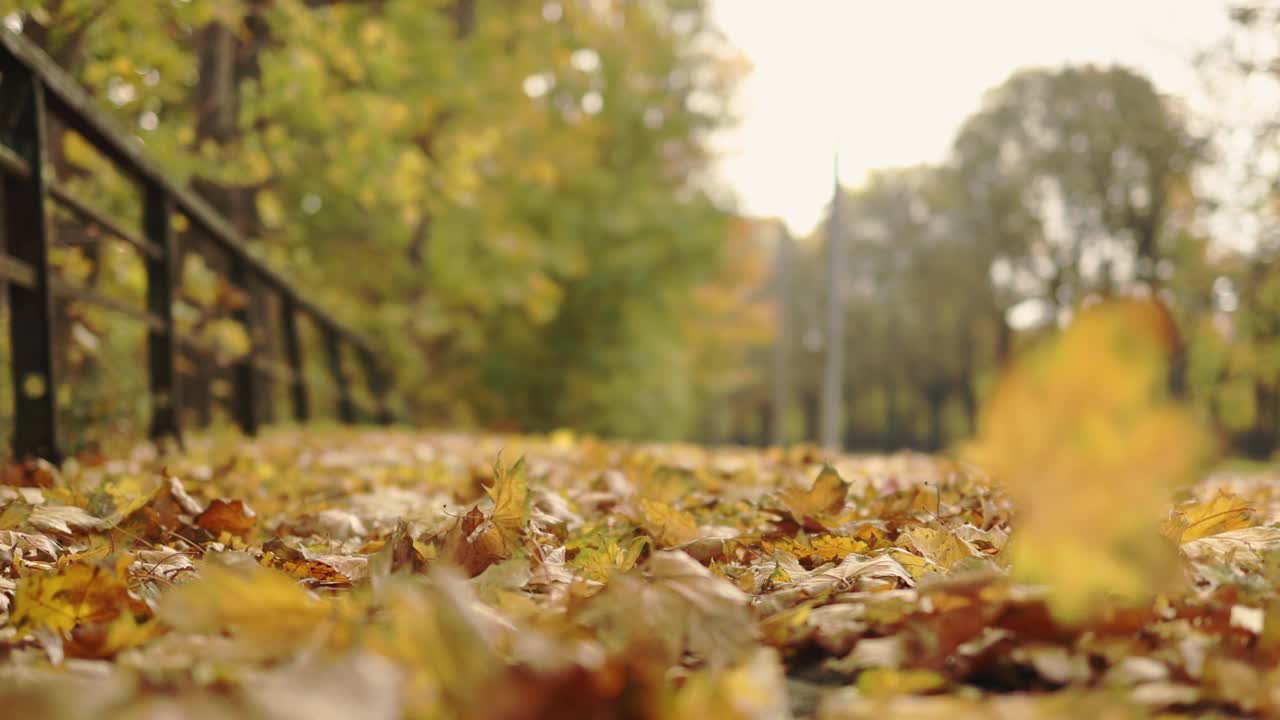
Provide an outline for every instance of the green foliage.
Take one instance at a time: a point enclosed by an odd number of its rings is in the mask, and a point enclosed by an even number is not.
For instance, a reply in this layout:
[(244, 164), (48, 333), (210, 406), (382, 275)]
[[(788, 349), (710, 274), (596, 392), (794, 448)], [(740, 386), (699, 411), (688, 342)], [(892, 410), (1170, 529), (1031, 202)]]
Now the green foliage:
[[(682, 0), (582, 4), (401, 0), (373, 3), (292, 0), (160, 3), (125, 0), (21, 3), (26, 31), (142, 137), (150, 155), (179, 176), (191, 178), (254, 239), (254, 251), (293, 277), (310, 295), (386, 347), (411, 419), (541, 429), (567, 424), (605, 433), (648, 436), (680, 434), (694, 418), (691, 313), (695, 290), (720, 267), (728, 217), (703, 188), (708, 159), (704, 139), (725, 121), (725, 99), (737, 70), (709, 30), (705, 2)], [(125, 192), (116, 181), (93, 174), (94, 161), (72, 156), (68, 161), (96, 196), (116, 197)]]

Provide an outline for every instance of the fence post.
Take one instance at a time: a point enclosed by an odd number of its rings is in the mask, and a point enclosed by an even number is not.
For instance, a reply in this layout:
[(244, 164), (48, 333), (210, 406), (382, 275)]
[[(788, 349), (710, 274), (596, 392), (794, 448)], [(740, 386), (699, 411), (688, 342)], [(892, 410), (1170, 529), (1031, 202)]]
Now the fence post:
[(45, 163), (45, 106), (43, 85), (27, 70), (14, 63), (4, 65), (3, 82), (0, 86), (0, 111), (7, 143), (28, 163), (30, 171), (26, 178), (3, 174), (4, 245), (7, 253), (30, 266), (35, 274), (35, 286), (28, 288), (12, 282), (8, 284), (15, 428), (13, 438), (13, 450), (15, 458), (40, 457), (55, 463), (61, 460), (57, 434), (56, 401), (57, 387), (53, 361), (53, 322), (48, 253), (50, 228), (44, 205), (46, 190)]
[(309, 420), (309, 409), (301, 346), (296, 317), (297, 311), (293, 298), (285, 291), (281, 296), (281, 325), (284, 336), (284, 348), (288, 365), (293, 374), (290, 385), (290, 392), (294, 421), (303, 422)]
[(259, 344), (252, 310), (253, 298), (249, 282), (249, 270), (243, 257), (236, 254), (231, 256), (230, 281), (243, 294), (243, 304), (233, 312), (235, 320), (241, 324), (250, 341), (248, 354), (236, 362), (232, 368), (233, 386), (232, 411), (238, 425), (247, 436), (257, 435), (259, 422), (258, 411), (258, 384), (257, 371), (254, 364)]
[(150, 436), (156, 440), (170, 436), (182, 444), (180, 424), (181, 394), (175, 371), (176, 333), (172, 309), (173, 305), (175, 266), (174, 238), (171, 226), (173, 203), (167, 194), (156, 183), (146, 182), (145, 189), (143, 225), (145, 238), (159, 250), (158, 256), (148, 258), (146, 263), (148, 312), (162, 319), (163, 328), (151, 328), (148, 333), (149, 378), (152, 400), (152, 413)]
[(324, 320), (320, 320), (326, 353), (331, 376), (335, 384), (338, 395), (338, 416), (341, 423), (352, 424), (357, 421), (354, 403), (343, 367), (339, 336), (336, 330)]

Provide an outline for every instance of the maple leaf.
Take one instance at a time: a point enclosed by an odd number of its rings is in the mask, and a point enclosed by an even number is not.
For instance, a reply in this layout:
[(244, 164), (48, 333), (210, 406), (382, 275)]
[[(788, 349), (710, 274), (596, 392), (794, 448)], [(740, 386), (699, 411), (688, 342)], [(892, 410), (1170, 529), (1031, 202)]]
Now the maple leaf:
[(667, 663), (674, 663), (685, 653), (691, 653), (719, 668), (737, 662), (754, 642), (748, 605), (749, 597), (728, 581), (717, 576), (682, 551), (658, 551), (645, 563), (643, 576), (632, 573), (614, 575), (605, 591), (595, 596), (579, 617), (580, 621), (597, 628), (606, 642), (619, 652), (636, 651), (643, 647), (659, 651)]
[(440, 559), (462, 569), (470, 576), (478, 575), (494, 563), (508, 558), (508, 547), (500, 531), (497, 530), (478, 507), (474, 507), (462, 517), (457, 519), (452, 526), (439, 540), (438, 551)]
[(240, 500), (234, 500), (214, 499), (206, 509), (195, 518), (195, 523), (198, 527), (208, 530), (216, 535), (224, 532), (234, 536), (245, 537), (254, 529), (256, 522), (255, 512)]
[(641, 514), (640, 525), (660, 547), (668, 548), (685, 544), (691, 542), (699, 537), (698, 527), (693, 516), (666, 503), (643, 498), (639, 500)]
[(938, 529), (926, 527), (915, 527), (904, 532), (906, 542), (916, 549), (922, 556), (943, 571), (950, 571), (958, 564), (981, 556), (974, 548), (957, 534), (949, 529)]
[(524, 459), (522, 458), (509, 468), (495, 467), (495, 482), (485, 490), (495, 505), (487, 517), (477, 505), (456, 521), (438, 541), (440, 558), (464, 570), (471, 576), (478, 575), (494, 563), (511, 558), (520, 549), (520, 541), (525, 532), (529, 515), (529, 494)]
[(840, 476), (833, 466), (827, 465), (821, 471), (810, 488), (806, 490), (795, 488), (784, 490), (778, 493), (777, 497), (794, 521), (805, 527), (816, 530), (823, 530), (843, 509), (846, 501), (849, 485)]
[(111, 657), (120, 651), (141, 643), (153, 636), (155, 629), (148, 621), (152, 614), (148, 607), (129, 593), (127, 569), (133, 558), (122, 555), (114, 565), (83, 562), (68, 563), (54, 573), (37, 573), (19, 579), (15, 598), (12, 621), (19, 631), (48, 630), (66, 640), (65, 649), (68, 654), (80, 657)]
[(485, 490), (495, 504), (489, 517), (489, 521), (499, 533), (508, 549), (513, 548), (519, 536), (523, 534), (529, 515), (529, 494), (525, 459), (521, 457), (514, 465), (506, 469), (496, 468), (494, 484)]
[(1139, 600), (1176, 582), (1176, 559), (1159, 531), (1159, 519), (1173, 489), (1190, 482), (1204, 457), (1208, 442), (1188, 411), (1168, 398), (1167, 377), (1174, 330), (1168, 312), (1155, 302), (1125, 301), (1082, 309), (1064, 333), (1026, 355), (1001, 379), (982, 414), (979, 437), (970, 454), (1007, 487), (1019, 510), (1018, 527), (1007, 551), (1015, 578), (1051, 586), (1051, 607), (1060, 619), (1082, 620), (1112, 595)]
[(1252, 524), (1254, 509), (1244, 498), (1221, 491), (1207, 501), (1193, 503), (1176, 509), (1164, 528), (1165, 535), (1171, 540), (1180, 545), (1187, 542), (1233, 530), (1248, 527)]
[(425, 571), (427, 567), (427, 559), (417, 546), (407, 523), (401, 520), (379, 549), (369, 558), (370, 574), (376, 589), (393, 573), (401, 572), (416, 573)]
[(867, 543), (846, 536), (820, 535), (812, 539), (813, 555), (823, 562), (839, 560), (850, 554), (865, 553), (868, 549)]
[(644, 550), (650, 546), (650, 540), (645, 537), (635, 537), (628, 541), (608, 540), (600, 547), (590, 547), (579, 552), (572, 562), (572, 567), (588, 579), (605, 582), (613, 573), (629, 571), (633, 568)]

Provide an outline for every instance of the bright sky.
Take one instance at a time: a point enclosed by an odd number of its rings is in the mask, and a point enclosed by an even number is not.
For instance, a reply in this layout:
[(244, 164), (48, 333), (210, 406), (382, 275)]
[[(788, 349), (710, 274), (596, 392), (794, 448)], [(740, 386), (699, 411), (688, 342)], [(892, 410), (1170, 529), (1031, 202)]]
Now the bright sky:
[(1121, 63), (1146, 73), (1163, 92), (1195, 96), (1201, 86), (1190, 63), (1196, 51), (1221, 35), (1228, 28), (1224, 0), (712, 0), (718, 24), (755, 67), (739, 91), (736, 107), (742, 124), (724, 138), (722, 172), (748, 214), (781, 217), (797, 235), (811, 231), (830, 196), (833, 152), (839, 150), (842, 182), (858, 186), (871, 168), (942, 161), (956, 129), (979, 105), (982, 94), (1023, 66), (1055, 66), (1070, 62)]

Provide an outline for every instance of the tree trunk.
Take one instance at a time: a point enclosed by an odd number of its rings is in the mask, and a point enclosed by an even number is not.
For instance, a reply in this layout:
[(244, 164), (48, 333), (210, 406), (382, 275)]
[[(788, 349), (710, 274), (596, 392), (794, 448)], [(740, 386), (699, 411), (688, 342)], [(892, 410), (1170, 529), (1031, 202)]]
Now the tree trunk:
[(943, 412), (947, 395), (946, 391), (947, 387), (945, 383), (932, 383), (926, 387), (925, 396), (928, 412), (928, 449), (935, 452), (944, 446)]
[(818, 395), (812, 391), (807, 391), (803, 396), (802, 404), (805, 423), (805, 439), (809, 442), (817, 442), (819, 435), (819, 402)]

